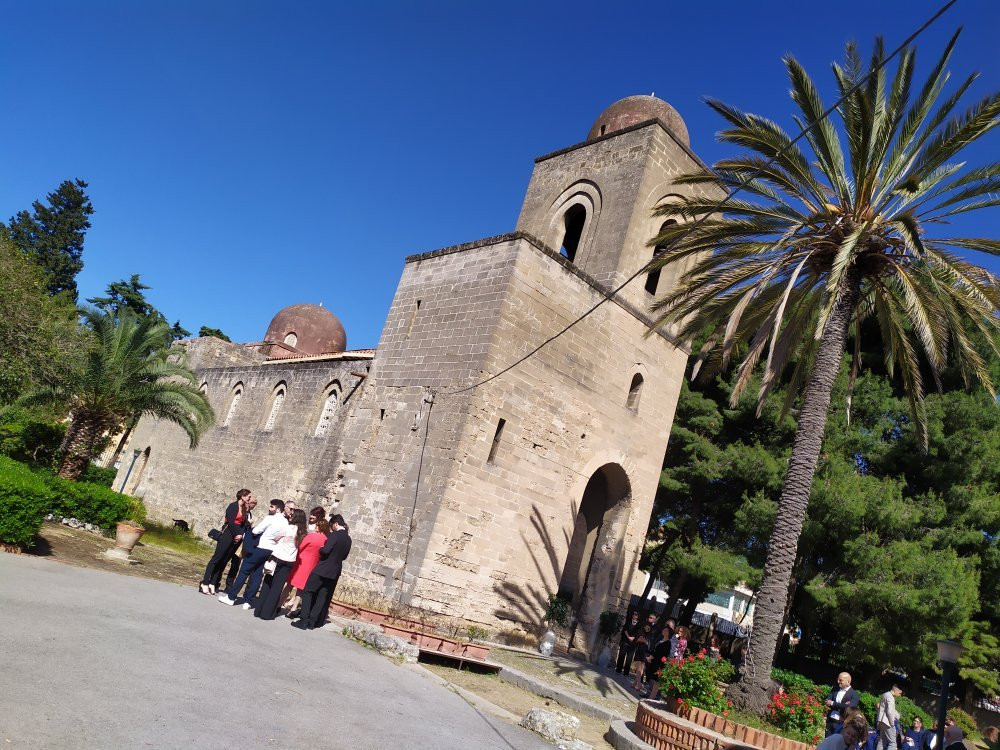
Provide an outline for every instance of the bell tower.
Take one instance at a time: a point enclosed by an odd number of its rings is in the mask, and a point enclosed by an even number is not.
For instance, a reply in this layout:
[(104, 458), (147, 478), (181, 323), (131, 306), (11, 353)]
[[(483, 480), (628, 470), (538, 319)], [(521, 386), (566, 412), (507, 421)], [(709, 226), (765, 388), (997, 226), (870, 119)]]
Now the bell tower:
[[(690, 148), (687, 127), (676, 110), (668, 103), (653, 96), (632, 96), (615, 102), (600, 114), (582, 143), (537, 158), (516, 229), (535, 236), (601, 285), (613, 289), (650, 260), (658, 249), (647, 247), (648, 240), (659, 232), (663, 220), (652, 215), (653, 208), (669, 194), (685, 194), (690, 188), (672, 185), (676, 176), (696, 170), (703, 165)], [(618, 295), (645, 312), (654, 298), (669, 289), (678, 271), (674, 269), (661, 274), (657, 271), (633, 282)]]

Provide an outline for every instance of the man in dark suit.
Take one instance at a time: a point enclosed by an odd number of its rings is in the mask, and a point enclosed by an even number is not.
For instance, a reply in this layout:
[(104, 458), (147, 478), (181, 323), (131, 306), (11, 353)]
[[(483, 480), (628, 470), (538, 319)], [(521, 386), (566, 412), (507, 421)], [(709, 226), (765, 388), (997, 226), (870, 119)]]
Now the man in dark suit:
[(327, 539), (320, 551), (320, 560), (308, 578), (302, 594), (301, 619), (292, 626), (305, 630), (314, 629), (323, 625), (342, 570), (343, 561), (349, 555), (352, 543), (346, 523), (341, 515), (337, 514), (330, 518), (331, 528), (327, 535)]
[(859, 695), (851, 686), (851, 674), (842, 671), (837, 678), (837, 683), (832, 689), (825, 702), (829, 710), (826, 722), (826, 737), (840, 731), (848, 709), (855, 708), (859, 705)]

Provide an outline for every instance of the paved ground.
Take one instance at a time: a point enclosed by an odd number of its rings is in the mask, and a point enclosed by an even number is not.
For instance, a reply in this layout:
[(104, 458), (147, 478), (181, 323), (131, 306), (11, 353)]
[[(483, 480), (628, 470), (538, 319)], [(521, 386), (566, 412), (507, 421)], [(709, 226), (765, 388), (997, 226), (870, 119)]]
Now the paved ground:
[(346, 639), (330, 629), (303, 633), (284, 621), (262, 622), (240, 609), (225, 606), (189, 587), (64, 565), (23, 555), (0, 554), (0, 748), (234, 748), (469, 749), (551, 748), (536, 735), (477, 711), (454, 693)]

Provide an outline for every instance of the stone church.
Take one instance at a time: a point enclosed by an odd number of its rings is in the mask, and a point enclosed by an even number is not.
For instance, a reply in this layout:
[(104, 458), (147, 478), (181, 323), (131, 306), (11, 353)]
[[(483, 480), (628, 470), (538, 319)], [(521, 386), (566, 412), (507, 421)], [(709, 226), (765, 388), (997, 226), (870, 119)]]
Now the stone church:
[[(133, 431), (114, 486), (144, 499), (151, 518), (192, 520), (201, 535), (214, 526), (239, 487), (249, 487), (263, 502), (272, 497), (294, 500), (299, 507), (334, 506), (348, 520), (354, 542), (344, 578), (395, 602), (498, 627), (507, 623), (538, 624), (551, 594), (561, 591), (572, 596), (579, 648), (594, 646), (600, 612), (621, 606), (643, 581), (637, 568), (688, 353), (666, 330), (648, 335), (650, 302), (672, 286), (671, 272), (644, 274), (613, 296), (614, 289), (654, 256), (647, 242), (662, 227), (651, 211), (666, 195), (689, 189), (672, 187), (672, 179), (701, 163), (691, 150), (685, 125), (671, 105), (650, 95), (617, 101), (600, 115), (583, 142), (537, 158), (515, 232), (408, 257), (376, 350), (348, 350), (345, 330), (333, 313), (317, 305), (295, 305), (277, 313), (260, 343), (232, 344), (208, 337), (183, 343), (219, 419), (193, 451), (180, 428), (145, 417)], [(603, 301), (597, 309), (522, 362), (526, 354)]]

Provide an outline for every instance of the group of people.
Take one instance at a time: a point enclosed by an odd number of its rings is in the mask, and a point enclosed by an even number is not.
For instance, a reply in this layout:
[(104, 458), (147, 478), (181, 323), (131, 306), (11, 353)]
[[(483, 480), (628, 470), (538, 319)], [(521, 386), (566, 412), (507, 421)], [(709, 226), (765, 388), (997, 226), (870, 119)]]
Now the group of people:
[(867, 719), (859, 707), (860, 696), (851, 685), (852, 679), (849, 673), (843, 672), (838, 675), (837, 681), (825, 701), (828, 712), (826, 720), (826, 737), (816, 750), (965, 750), (963, 732), (950, 718), (945, 722), (943, 748), (938, 748), (937, 726), (926, 730), (919, 715), (913, 718), (912, 726), (904, 731), (900, 725), (900, 714), (896, 706), (896, 699), (902, 695), (902, 689), (896, 685), (881, 695), (877, 706), (875, 726), (869, 727)]
[[(682, 658), (687, 654), (690, 636), (689, 628), (682, 626), (678, 627), (675, 620), (669, 619), (657, 629), (657, 614), (648, 613), (645, 623), (641, 622), (640, 612), (633, 611), (621, 631), (616, 667), (616, 673), (629, 676), (634, 663), (636, 672), (631, 687), (642, 696), (656, 698), (658, 694), (660, 665), (669, 659)], [(717, 658), (719, 654), (718, 641), (715, 637), (711, 644), (714, 649), (711, 653)]]
[[(314, 507), (308, 514), (293, 503), (275, 499), (270, 501), (267, 515), (255, 525), (253, 511), (258, 503), (249, 489), (242, 489), (237, 492), (235, 501), (226, 508), (222, 528), (209, 533), (216, 541), (216, 547), (198, 589), (205, 595), (218, 595), (218, 601), (230, 606), (240, 604), (244, 610), (253, 610), (256, 617), (272, 621), (283, 611), (299, 629), (312, 630), (323, 625), (342, 570), (343, 563), (350, 553), (352, 543), (346, 522), (340, 514), (327, 515), (323, 507)], [(223, 573), (229, 565), (225, 588), (219, 593)]]

